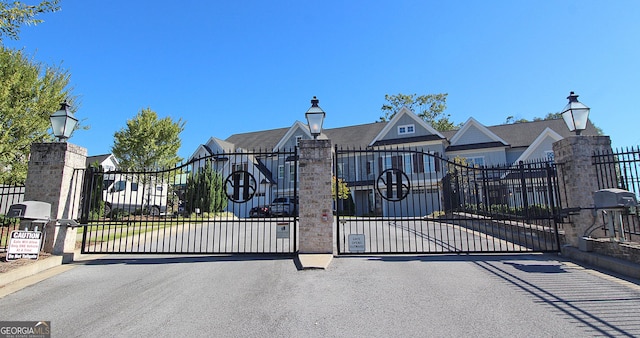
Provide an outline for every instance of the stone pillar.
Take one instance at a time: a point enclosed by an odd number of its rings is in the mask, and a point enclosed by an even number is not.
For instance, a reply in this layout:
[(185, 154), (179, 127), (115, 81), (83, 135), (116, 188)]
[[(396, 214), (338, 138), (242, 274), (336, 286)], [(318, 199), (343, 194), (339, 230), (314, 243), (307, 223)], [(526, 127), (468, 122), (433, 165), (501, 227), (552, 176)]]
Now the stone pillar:
[(86, 168), (87, 149), (65, 142), (32, 144), (25, 187), (24, 200), (32, 200), (45, 202), (51, 204), (51, 220), (45, 228), (45, 236), (44, 251), (59, 255), (66, 253), (74, 253), (77, 229), (63, 224), (57, 224), (57, 219), (77, 219), (79, 215), (79, 208), (82, 189), (83, 172), (74, 170)]
[(593, 194), (598, 189), (596, 168), (592, 163), (592, 155), (597, 151), (602, 152), (606, 150), (611, 151), (611, 141), (609, 136), (571, 136), (554, 143), (553, 147), (555, 162), (559, 164), (558, 174), (560, 196), (563, 201), (563, 208), (579, 208), (580, 211), (570, 216), (570, 224), (565, 224), (564, 228), (565, 234), (565, 243), (578, 248), (580, 239), (584, 236), (588, 230), (594, 226), (597, 221), (592, 209), (594, 205)]
[(301, 140), (299, 146), (299, 170), (298, 174), (299, 182), (299, 254), (333, 254), (333, 199), (331, 186), (332, 176), (332, 148), (330, 140)]

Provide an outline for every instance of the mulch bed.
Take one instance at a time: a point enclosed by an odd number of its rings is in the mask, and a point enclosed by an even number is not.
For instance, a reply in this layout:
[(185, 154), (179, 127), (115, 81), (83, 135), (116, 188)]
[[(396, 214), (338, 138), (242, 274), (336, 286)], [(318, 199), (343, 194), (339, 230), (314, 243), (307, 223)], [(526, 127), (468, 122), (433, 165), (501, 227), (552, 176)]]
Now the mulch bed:
[(6, 261), (6, 252), (2, 252), (0, 255), (0, 273), (4, 273), (18, 268), (24, 266), (35, 263), (39, 260), (41, 260), (51, 256), (51, 253), (40, 252), (38, 260), (22, 259)]

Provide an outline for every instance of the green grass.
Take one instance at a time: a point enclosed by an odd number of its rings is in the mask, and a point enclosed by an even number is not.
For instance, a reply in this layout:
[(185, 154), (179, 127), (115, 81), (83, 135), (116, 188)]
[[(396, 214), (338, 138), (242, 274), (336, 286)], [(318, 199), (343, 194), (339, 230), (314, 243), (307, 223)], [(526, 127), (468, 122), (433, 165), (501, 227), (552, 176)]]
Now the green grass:
[[(118, 221), (103, 223), (96, 221), (97, 224), (90, 225), (78, 228), (79, 241), (81, 241), (82, 235), (88, 227), (88, 234), (92, 235), (87, 239), (91, 243), (110, 241), (119, 239), (123, 237), (134, 236), (145, 233), (160, 230), (187, 222), (193, 224), (197, 224), (207, 222), (211, 219), (219, 217), (232, 217), (234, 214), (226, 213), (219, 213), (210, 218), (196, 217), (195, 215), (190, 217), (181, 217), (165, 219)], [(107, 231), (107, 234), (100, 233), (100, 231)]]
[(125, 223), (118, 224), (92, 225), (78, 228), (78, 238), (81, 242), (82, 235), (87, 227), (90, 235), (88, 239), (89, 243), (103, 242), (115, 240), (125, 237), (133, 236), (163, 229), (175, 225), (175, 223), (169, 222), (155, 222), (151, 223), (145, 222), (132, 222), (128, 225)]

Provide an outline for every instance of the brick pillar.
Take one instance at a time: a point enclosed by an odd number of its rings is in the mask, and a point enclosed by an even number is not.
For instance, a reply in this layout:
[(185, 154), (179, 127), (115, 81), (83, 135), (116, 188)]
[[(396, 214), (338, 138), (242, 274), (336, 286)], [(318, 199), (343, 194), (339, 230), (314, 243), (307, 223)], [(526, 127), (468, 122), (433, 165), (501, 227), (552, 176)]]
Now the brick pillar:
[(57, 219), (77, 219), (79, 215), (80, 196), (82, 187), (82, 172), (75, 172), (75, 169), (83, 169), (86, 165), (87, 149), (65, 142), (58, 142), (54, 143), (32, 143), (25, 189), (24, 200), (32, 200), (45, 202), (51, 204), (51, 220), (45, 228), (45, 236), (44, 251), (55, 254), (72, 253), (75, 249), (77, 228), (57, 224)]
[(332, 171), (332, 148), (330, 140), (301, 140), (299, 146), (299, 170), (298, 174), (299, 182), (299, 253), (304, 254), (333, 254), (333, 199), (331, 191)]
[(593, 227), (597, 220), (594, 216), (592, 209), (594, 205), (593, 194), (598, 189), (596, 168), (592, 163), (592, 155), (597, 151), (611, 150), (611, 141), (609, 136), (572, 136), (553, 143), (553, 149), (556, 163), (560, 164), (559, 169), (559, 189), (564, 208), (582, 208), (578, 213), (570, 216), (570, 224), (564, 224), (565, 242), (574, 247), (579, 247), (579, 239), (583, 237), (588, 230)]

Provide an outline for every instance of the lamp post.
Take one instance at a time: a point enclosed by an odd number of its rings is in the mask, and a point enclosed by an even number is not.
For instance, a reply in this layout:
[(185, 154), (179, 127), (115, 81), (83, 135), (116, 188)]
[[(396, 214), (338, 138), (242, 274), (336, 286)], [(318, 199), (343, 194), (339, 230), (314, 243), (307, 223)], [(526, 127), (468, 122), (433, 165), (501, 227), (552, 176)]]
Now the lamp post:
[(570, 131), (575, 131), (576, 135), (580, 135), (582, 131), (586, 129), (590, 108), (577, 100), (578, 96), (572, 91), (567, 98), (569, 102), (564, 108), (562, 112), (562, 116), (566, 124)]
[(324, 111), (318, 105), (319, 101), (315, 95), (311, 101), (311, 106), (305, 114), (307, 119), (310, 132), (315, 140), (321, 134), (323, 121), (326, 115)]
[(71, 106), (65, 101), (61, 103), (61, 108), (50, 116), (50, 120), (54, 136), (58, 138), (58, 140), (63, 142), (70, 137), (76, 126), (79, 120), (67, 109)]

